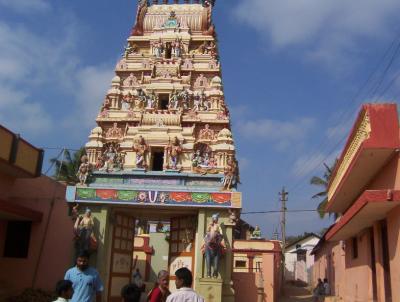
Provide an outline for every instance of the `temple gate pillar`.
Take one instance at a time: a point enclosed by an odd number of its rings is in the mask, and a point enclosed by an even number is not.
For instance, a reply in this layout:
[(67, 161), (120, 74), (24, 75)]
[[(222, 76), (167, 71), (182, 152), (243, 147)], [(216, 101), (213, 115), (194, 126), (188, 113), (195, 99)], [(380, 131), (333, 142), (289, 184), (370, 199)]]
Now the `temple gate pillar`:
[(233, 302), (235, 301), (234, 297), (234, 293), (232, 277), (233, 253), (232, 251), (233, 247), (233, 230), (235, 226), (234, 222), (229, 221), (229, 218), (225, 218), (224, 227), (225, 225), (225, 244), (227, 249), (224, 260), (225, 264), (225, 269), (223, 278), (222, 297), (222, 301), (227, 302)]

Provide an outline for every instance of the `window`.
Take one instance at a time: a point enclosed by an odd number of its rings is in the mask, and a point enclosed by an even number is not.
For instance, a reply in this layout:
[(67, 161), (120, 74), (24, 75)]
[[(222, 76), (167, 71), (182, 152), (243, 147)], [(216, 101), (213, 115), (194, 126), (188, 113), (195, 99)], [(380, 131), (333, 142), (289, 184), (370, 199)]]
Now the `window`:
[(353, 237), (352, 240), (352, 253), (353, 259), (359, 258), (358, 257), (358, 241), (357, 237)]
[(304, 250), (300, 250), (298, 251), (297, 252), (297, 259), (298, 263), (299, 261), (303, 261), (306, 262), (306, 251)]
[(152, 153), (152, 170), (155, 171), (163, 171), (164, 156), (164, 152), (162, 151), (156, 151)]
[(245, 260), (236, 260), (235, 263), (235, 267), (238, 268), (246, 268), (246, 264), (247, 264)]
[(31, 231), (31, 227), (32, 221), (8, 221), (7, 226), (4, 250), (3, 256), (13, 258), (27, 258), (28, 254)]
[(169, 94), (160, 94), (159, 97), (159, 109), (163, 110), (167, 110), (168, 109), (169, 99)]

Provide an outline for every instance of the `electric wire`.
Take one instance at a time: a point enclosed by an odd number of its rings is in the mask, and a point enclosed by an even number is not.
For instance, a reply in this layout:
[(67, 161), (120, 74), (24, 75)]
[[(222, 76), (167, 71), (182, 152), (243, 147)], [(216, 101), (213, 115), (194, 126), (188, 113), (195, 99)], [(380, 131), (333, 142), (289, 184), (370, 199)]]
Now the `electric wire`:
[[(391, 43), (380, 60), (361, 87), (354, 96), (351, 101), (350, 110), (344, 111), (339, 120), (345, 117), (347, 118), (348, 113), (354, 114), (354, 111), (358, 111), (358, 108), (352, 109), (351, 108), (354, 104), (359, 103), (357, 100), (358, 97), (361, 93), (367, 86), (372, 79), (374, 75), (379, 69), (379, 68), (386, 59), (386, 58), (391, 51), (397, 40), (400, 39), (400, 33)], [(338, 143), (336, 143), (334, 148), (320, 161), (305, 175), (291, 187), (289, 187), (289, 191), (293, 191), (301, 186), (306, 179), (306, 177), (318, 170), (322, 163), (324, 163), (333, 153), (336, 149), (346, 138), (348, 134), (346, 133), (340, 138)], [(399, 41), (384, 70), (383, 73), (375, 86), (369, 90), (368, 96), (376, 94), (378, 90), (381, 86), (389, 70), (399, 55), (400, 51), (400, 41)], [(314, 159), (310, 158), (304, 165), (303, 169), (298, 173), (301, 174), (306, 168), (307, 164)], [(384, 90), (385, 93), (391, 86), (395, 82), (395, 77), (390, 83)], [(324, 138), (319, 145), (321, 146), (324, 141)], [(336, 126), (338, 126), (343, 122), (341, 122)]]

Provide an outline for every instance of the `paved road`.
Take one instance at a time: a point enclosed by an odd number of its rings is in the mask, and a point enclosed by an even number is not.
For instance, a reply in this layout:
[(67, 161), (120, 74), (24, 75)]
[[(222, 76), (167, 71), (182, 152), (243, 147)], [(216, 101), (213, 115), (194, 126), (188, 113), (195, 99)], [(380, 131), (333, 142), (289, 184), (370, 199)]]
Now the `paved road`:
[(296, 287), (289, 284), (285, 286), (283, 293), (284, 294), (279, 300), (279, 302), (312, 302), (312, 296), (309, 290), (305, 288), (301, 287)]

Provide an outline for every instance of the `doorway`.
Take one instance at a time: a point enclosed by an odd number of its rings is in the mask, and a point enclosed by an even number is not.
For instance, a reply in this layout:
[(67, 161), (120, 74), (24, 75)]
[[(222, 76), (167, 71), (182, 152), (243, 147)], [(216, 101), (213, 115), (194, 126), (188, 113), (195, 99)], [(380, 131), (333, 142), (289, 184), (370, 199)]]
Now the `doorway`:
[(390, 265), (389, 250), (388, 241), (388, 237), (387, 224), (386, 220), (382, 220), (384, 221), (381, 221), (381, 232), (382, 252), (384, 276), (384, 281), (385, 295), (386, 301), (391, 301), (392, 296), (391, 289)]
[(162, 150), (156, 150), (152, 152), (152, 171), (163, 171), (164, 157), (164, 151)]
[(128, 214), (124, 213), (116, 213), (113, 230), (111, 250), (110, 274), (108, 286), (108, 302), (117, 302), (121, 301), (121, 288), (125, 285), (130, 283), (132, 271), (132, 255), (134, 247), (135, 218)]
[(159, 109), (162, 110), (166, 110), (168, 109), (169, 99), (169, 94), (159, 94), (158, 99), (159, 97)]

